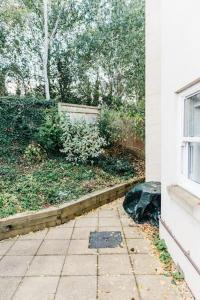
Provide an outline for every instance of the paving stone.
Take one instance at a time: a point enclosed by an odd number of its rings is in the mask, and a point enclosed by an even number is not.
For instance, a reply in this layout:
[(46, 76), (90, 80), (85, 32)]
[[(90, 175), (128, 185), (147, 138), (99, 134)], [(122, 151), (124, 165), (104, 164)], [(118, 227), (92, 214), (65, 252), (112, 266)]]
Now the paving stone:
[(137, 275), (136, 277), (138, 284), (138, 286), (142, 300), (181, 300), (181, 298), (175, 286), (171, 284), (171, 278), (161, 275)]
[(69, 251), (68, 249), (68, 254), (96, 254), (97, 252), (97, 250), (95, 249), (90, 249), (88, 248), (89, 242), (88, 240), (71, 240), (70, 242)]
[(59, 239), (57, 240), (70, 239), (71, 237), (73, 228), (68, 228), (57, 226), (59, 227), (50, 228), (45, 238), (46, 239), (56, 240)]
[(53, 300), (55, 295), (56, 290), (59, 278), (60, 277), (26, 277), (20, 285), (13, 299), (14, 300)]
[(132, 272), (131, 265), (129, 260), (129, 256), (125, 254), (108, 254), (106, 255), (99, 255), (99, 274), (102, 275), (127, 275), (132, 274)]
[(131, 238), (135, 239), (144, 238), (140, 230), (136, 226), (134, 227), (125, 227), (123, 228), (124, 234), (126, 239), (133, 239)]
[(60, 280), (55, 300), (95, 300), (96, 298), (97, 279), (96, 276), (69, 276), (65, 277), (62, 277)]
[(0, 276), (24, 276), (24, 275), (30, 264), (33, 257), (31, 256), (5, 256), (0, 262)]
[(133, 254), (134, 253), (149, 253), (151, 250), (151, 246), (150, 248), (151, 244), (150, 241), (146, 239), (128, 239), (126, 240), (129, 252)]
[(16, 242), (8, 252), (7, 255), (20, 255), (24, 256), (26, 255), (30, 256), (35, 255), (41, 243), (41, 240), (18, 240), (20, 241), (16, 241)]
[(123, 218), (120, 218), (122, 225), (122, 226), (127, 227), (131, 226), (130, 227), (136, 226), (136, 224), (131, 218), (125, 217), (121, 217)]
[(44, 240), (40, 247), (38, 251), (38, 255), (65, 255), (67, 252), (69, 244), (69, 240)]
[(33, 260), (27, 273), (26, 276), (59, 276), (61, 273), (62, 267), (64, 262), (65, 256), (35, 256)]
[(7, 240), (5, 241), (1, 241), (0, 244), (0, 255), (4, 255), (15, 242), (15, 240)]
[(116, 209), (103, 209), (101, 210), (100, 208), (99, 212), (99, 216), (100, 218), (104, 217), (105, 218), (109, 217), (110, 219), (110, 217), (113, 218), (114, 216), (114, 218), (118, 217), (118, 213)]
[(98, 210), (93, 210), (95, 211), (92, 211), (82, 216), (82, 218), (98, 218)]
[(95, 255), (68, 255), (65, 262), (63, 269), (62, 275), (97, 275), (97, 256)]
[(45, 229), (45, 230), (38, 231), (36, 232), (32, 232), (28, 234), (19, 236), (18, 240), (40, 240), (44, 239), (45, 236), (48, 230), (49, 229)]
[(149, 254), (134, 254), (130, 256), (133, 263), (133, 265), (134, 273), (139, 275), (144, 274), (161, 274), (163, 273), (163, 269), (159, 260), (155, 257)]
[(81, 240), (89, 240), (90, 232), (92, 232), (97, 231), (97, 227), (86, 227), (80, 228), (82, 227), (76, 227), (78, 228), (74, 228), (73, 235), (72, 234), (72, 239)]
[(62, 224), (61, 226), (60, 224), (60, 227), (73, 228), (75, 223), (75, 219), (73, 220), (71, 220), (67, 222)]
[(102, 227), (121, 227), (121, 224), (119, 218), (107, 218), (101, 217), (103, 218), (99, 218), (99, 226)]
[(0, 299), (3, 300), (10, 300), (12, 296), (17, 288), (21, 280), (21, 277), (1, 277), (0, 280)]
[(109, 275), (111, 276), (99, 276), (98, 281), (98, 288), (99, 286), (98, 293), (98, 299), (101, 300), (129, 300), (133, 299), (135, 300), (139, 300), (139, 298), (136, 285), (135, 280), (133, 275), (123, 275), (119, 276), (113, 275)]
[(76, 220), (75, 227), (96, 227), (98, 224), (98, 218), (88, 218), (84, 217), (86, 218), (80, 218)]

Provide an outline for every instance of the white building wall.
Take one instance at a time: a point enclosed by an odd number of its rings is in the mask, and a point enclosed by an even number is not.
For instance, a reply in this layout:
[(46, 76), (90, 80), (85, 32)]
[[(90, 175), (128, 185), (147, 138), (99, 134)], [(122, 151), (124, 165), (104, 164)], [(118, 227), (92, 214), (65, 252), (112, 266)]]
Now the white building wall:
[[(200, 268), (200, 223), (196, 220), (171, 199), (167, 191), (167, 187), (178, 182), (177, 173), (178, 165), (177, 152), (178, 120), (179, 117), (177, 108), (178, 96), (175, 92), (186, 85), (197, 79), (200, 75), (200, 41), (198, 37), (200, 36), (200, 20), (199, 16), (200, 8), (200, 0), (185, 1), (179, 0), (168, 1), (162, 0), (162, 8), (161, 17), (162, 21), (161, 42), (161, 116), (162, 123), (161, 128), (162, 133), (161, 144), (161, 154), (162, 158), (161, 162), (162, 200), (162, 218), (168, 226), (185, 251), (187, 251), (198, 268)], [(179, 264), (192, 291), (198, 300), (200, 299), (200, 276), (164, 228), (165, 227), (161, 226), (161, 235), (167, 241), (168, 247), (176, 263)]]
[(160, 181), (161, 173), (161, 107), (160, 109), (161, 103), (160, 99), (161, 89), (161, 72), (160, 63), (161, 55), (160, 46), (161, 42), (160, 37), (161, 30), (160, 17), (160, 0), (147, 0), (146, 3), (146, 57), (148, 61), (146, 64), (146, 77), (145, 81), (146, 87), (146, 134), (145, 150), (147, 159), (146, 160), (146, 179), (147, 181), (151, 180)]
[[(157, 87), (157, 96), (160, 88), (161, 102), (161, 170), (162, 194), (162, 219), (163, 219), (178, 242), (189, 255), (198, 269), (200, 269), (200, 223), (181, 207), (171, 199), (167, 191), (167, 187), (178, 183), (177, 173), (178, 167), (177, 151), (178, 121), (179, 116), (177, 108), (178, 98), (176, 91), (200, 77), (200, 2), (199, 0), (193, 0), (189, 1), (183, 0), (147, 0), (146, 10), (147, 9), (147, 50), (146, 64), (147, 80), (146, 85), (147, 113), (146, 132), (147, 136), (146, 153), (146, 168), (147, 180), (155, 180), (155, 174), (159, 173), (152, 152), (157, 151), (157, 144), (154, 142), (156, 137), (159, 144), (160, 138), (159, 129), (153, 131), (153, 119), (157, 120), (157, 126), (159, 126), (157, 115), (154, 105), (155, 94), (152, 91), (154, 86), (159, 82), (159, 88)], [(183, 271), (187, 282), (197, 300), (200, 300), (200, 276), (196, 270), (180, 249), (180, 248), (164, 227), (162, 224), (160, 234), (166, 241), (170, 252), (173, 258)], [(160, 49), (159, 38), (155, 42), (155, 31), (158, 35), (159, 30), (156, 31), (149, 19), (158, 17), (157, 24), (161, 23), (161, 47)], [(157, 52), (161, 52), (161, 82), (156, 78), (155, 73), (158, 68), (158, 61), (155, 61), (155, 69), (153, 66), (153, 60)], [(151, 171), (150, 165), (156, 166), (154, 172)], [(154, 54), (153, 46), (148, 46), (152, 42), (156, 49)], [(160, 10), (160, 4), (161, 8), (159, 16), (154, 12)], [(158, 136), (152, 138), (152, 133)], [(152, 77), (152, 83), (149, 82)]]

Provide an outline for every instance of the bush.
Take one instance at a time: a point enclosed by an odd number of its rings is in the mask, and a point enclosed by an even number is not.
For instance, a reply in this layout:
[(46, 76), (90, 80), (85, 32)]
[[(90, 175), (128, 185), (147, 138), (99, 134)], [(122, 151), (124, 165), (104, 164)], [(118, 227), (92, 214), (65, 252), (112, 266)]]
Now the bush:
[(130, 104), (125, 104), (115, 109), (111, 109), (103, 106), (102, 110), (100, 124), (100, 131), (102, 136), (106, 139), (108, 145), (112, 146), (114, 144), (120, 144), (126, 141), (129, 136), (131, 132), (139, 139), (144, 140), (145, 134), (145, 110), (144, 101), (142, 100), (135, 104), (134, 103)]
[(39, 144), (46, 150), (52, 152), (54, 152), (58, 151), (61, 147), (61, 131), (58, 114), (56, 110), (54, 110), (47, 114), (46, 114), (44, 123), (39, 127), (38, 132), (36, 136), (36, 138)]
[(29, 144), (25, 150), (24, 155), (25, 160), (29, 162), (30, 163), (38, 163), (42, 161), (46, 158), (46, 152), (41, 147), (39, 144), (32, 143), (30, 144)]
[(134, 173), (134, 168), (132, 164), (127, 160), (122, 158), (123, 159), (121, 159), (114, 157), (104, 157), (104, 156), (99, 159), (98, 164), (104, 171), (109, 173), (113, 175), (117, 175), (127, 177), (133, 176), (135, 172)]
[(62, 118), (61, 123), (61, 127), (62, 131), (61, 140), (63, 144), (63, 148), (61, 151), (66, 154), (66, 160), (69, 162), (79, 163), (83, 163), (90, 162), (91, 163), (103, 153), (103, 148), (106, 144), (105, 139), (100, 136), (99, 127), (95, 124), (87, 124), (84, 120), (75, 122), (71, 121), (69, 117), (67, 116)]
[(38, 129), (43, 123), (45, 119), (45, 115), (52, 110), (55, 106), (55, 102), (51, 101), (42, 100), (30, 97), (24, 97), (24, 98), (9, 96), (11, 97), (0, 97), (0, 141), (1, 139), (0, 155), (3, 159), (11, 157), (16, 155), (16, 157), (20, 155), (24, 152), (24, 148), (33, 140), (38, 131)]

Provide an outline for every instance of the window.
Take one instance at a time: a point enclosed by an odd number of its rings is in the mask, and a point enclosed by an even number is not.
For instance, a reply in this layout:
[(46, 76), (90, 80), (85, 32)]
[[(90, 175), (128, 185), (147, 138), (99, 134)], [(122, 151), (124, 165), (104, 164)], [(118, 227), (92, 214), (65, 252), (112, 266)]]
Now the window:
[(191, 89), (187, 91), (182, 95), (180, 100), (181, 114), (182, 115), (180, 127), (180, 142), (179, 146), (180, 162), (180, 177), (181, 185), (193, 193), (200, 197), (200, 89), (195, 91)]

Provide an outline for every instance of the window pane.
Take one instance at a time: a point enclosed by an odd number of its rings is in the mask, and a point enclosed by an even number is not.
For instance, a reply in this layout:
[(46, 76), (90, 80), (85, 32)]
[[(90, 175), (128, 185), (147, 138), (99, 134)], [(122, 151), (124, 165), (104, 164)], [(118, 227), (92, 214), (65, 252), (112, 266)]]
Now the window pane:
[(185, 107), (184, 126), (184, 136), (189, 137), (200, 137), (200, 93), (197, 94), (189, 98), (185, 99)]
[(190, 179), (198, 183), (200, 183), (200, 143), (189, 143), (189, 179)]

